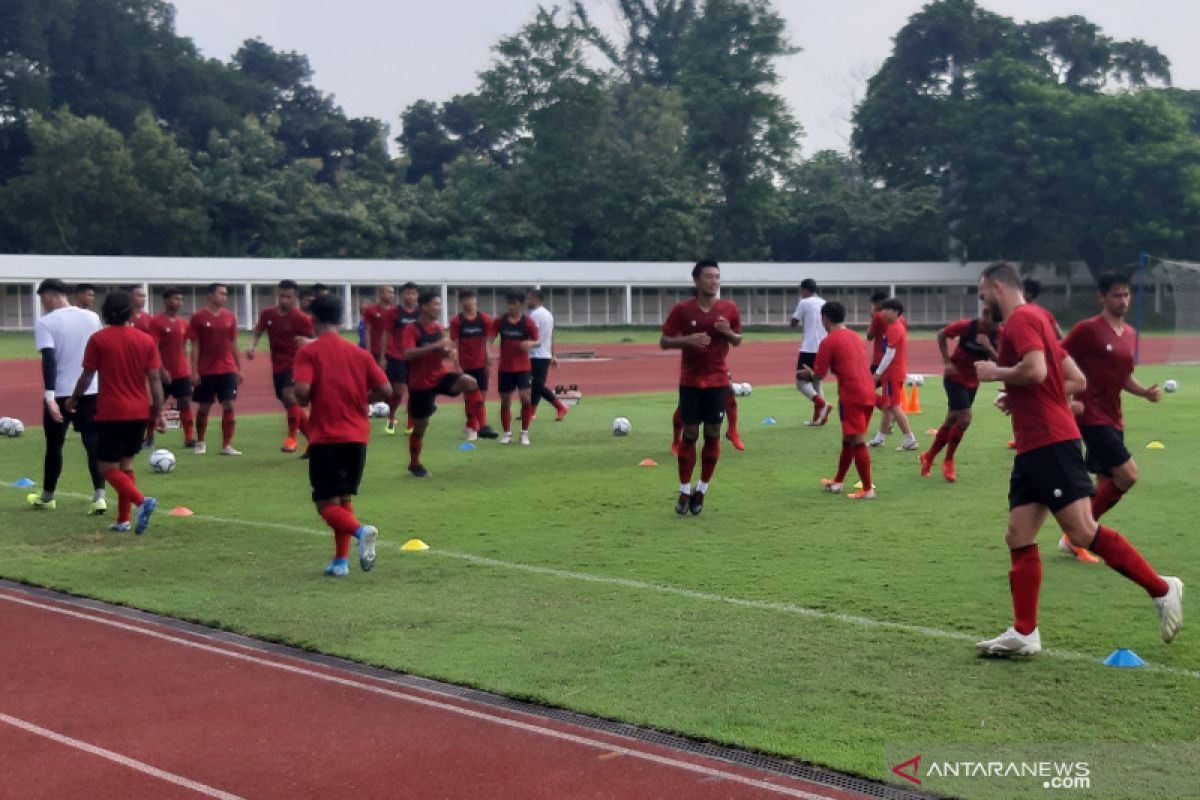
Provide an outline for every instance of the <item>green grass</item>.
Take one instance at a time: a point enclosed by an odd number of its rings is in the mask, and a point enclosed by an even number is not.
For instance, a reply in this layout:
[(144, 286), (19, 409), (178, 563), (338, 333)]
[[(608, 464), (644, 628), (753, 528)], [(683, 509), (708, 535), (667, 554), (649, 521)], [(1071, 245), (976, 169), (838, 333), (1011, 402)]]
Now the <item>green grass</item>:
[[(1009, 462), (1007, 422), (987, 405), (995, 390), (985, 389), (958, 460), (959, 484), (919, 478), (912, 453), (873, 451), (880, 500), (862, 505), (820, 493), (817, 482), (835, 466), (838, 431), (803, 429), (807, 407), (791, 388), (759, 388), (741, 404), (746, 453), (726, 447), (703, 516), (679, 520), (672, 511), (677, 478), (667, 449), (672, 395), (586, 398), (561, 425), (538, 420), (530, 449), (481, 442), (476, 452), (458, 452), (461, 407), (448, 405), (434, 417), (425, 456), (432, 480), (405, 477), (405, 438), (375, 436), (357, 512), (382, 529), (378, 568), (337, 582), (321, 576), (332, 540), (309, 504), (304, 463), (278, 453), (282, 415), (239, 420), (241, 460), (196, 456), (178, 447), (179, 469), (165, 477), (139, 469), (139, 483), (163, 503), (234, 521), (172, 518), (161, 512), (145, 537), (111, 534), (85, 514), (86, 500), (63, 497), (54, 513), (26, 508), (21, 490), (0, 494), (0, 575), (492, 691), (883, 777), (886, 749), (916, 742), (991, 744), (1196, 742), (1200, 737), (1200, 614), (1194, 588), (1186, 605), (1191, 624), (1169, 648), (1159, 641), (1157, 619), (1146, 594), (1111, 571), (1059, 558), (1052, 525), (1040, 537), (1045, 565), (1041, 625), (1045, 647), (1086, 658), (1043, 656), (1023, 664), (978, 660), (970, 640), (999, 633), (1010, 622), (1004, 530)], [(1129, 442), (1143, 480), (1105, 521), (1129, 535), (1153, 564), (1200, 587), (1200, 544), (1188, 520), (1196, 493), (1200, 368), (1140, 369), (1142, 381), (1175, 376), (1185, 388), (1157, 407), (1127, 399)], [(33, 430), (21, 440), (0, 440), (0, 478), (40, 477), (41, 437)], [(1116, 647), (1129, 647), (1163, 670), (1116, 670), (1098, 663)], [(937, 425), (944, 403), (939, 385), (925, 387), (918, 432)], [(87, 492), (77, 440), (71, 440), (63, 491)], [(613, 439), (607, 426), (618, 413), (634, 422), (630, 437)], [(431, 544), (429, 554), (403, 554), (397, 546), (413, 535)], [(862, 625), (836, 614), (894, 623), (893, 627)], [(1151, 438), (1167, 443), (1165, 451), (1142, 450)], [(636, 466), (646, 456), (660, 461), (658, 469)], [(922, 634), (916, 625), (965, 639)]]

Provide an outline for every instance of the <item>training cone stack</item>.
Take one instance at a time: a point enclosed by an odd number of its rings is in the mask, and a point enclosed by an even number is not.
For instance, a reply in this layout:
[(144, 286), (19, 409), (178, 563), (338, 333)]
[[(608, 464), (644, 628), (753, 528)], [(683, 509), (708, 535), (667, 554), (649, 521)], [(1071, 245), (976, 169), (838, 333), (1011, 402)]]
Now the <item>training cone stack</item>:
[(1101, 662), (1107, 666), (1125, 668), (1132, 668), (1144, 666), (1145, 662), (1135, 653), (1128, 649), (1121, 648), (1116, 650)]

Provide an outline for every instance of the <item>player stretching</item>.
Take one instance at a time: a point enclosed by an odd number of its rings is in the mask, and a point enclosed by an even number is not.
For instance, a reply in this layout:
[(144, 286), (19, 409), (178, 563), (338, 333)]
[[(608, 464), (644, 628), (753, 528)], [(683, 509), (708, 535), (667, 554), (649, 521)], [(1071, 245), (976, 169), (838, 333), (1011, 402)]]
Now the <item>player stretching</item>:
[[(954, 455), (972, 421), (972, 407), (980, 383), (973, 364), (980, 359), (992, 360), (996, 359), (997, 328), (992, 319), (990, 309), (985, 307), (978, 318), (958, 320), (944, 327), (936, 336), (945, 368), (943, 382), (948, 404), (947, 414), (929, 450), (920, 456), (920, 476), (929, 477), (938, 454), (943, 447), (947, 449), (942, 471), (944, 478), (951, 483), (956, 481)], [(958, 339), (952, 356), (948, 349), (947, 339)]]
[(436, 395), (457, 396), (463, 393), (468, 421), (468, 430), (477, 435), (484, 401), (475, 379), (459, 371), (448, 372), (445, 367), (445, 358), (454, 354), (453, 344), (439, 321), (442, 308), (440, 295), (433, 291), (424, 291), (418, 297), (420, 316), (416, 322), (405, 328), (402, 341), (405, 358), (409, 366), (408, 384), (409, 390), (408, 414), (414, 423), (409, 441), (410, 459), (409, 472), (415, 477), (426, 477), (430, 474), (421, 463), (420, 456), (429, 419), (436, 410)]
[[(417, 302), (419, 289), (415, 283), (407, 282), (402, 287), (400, 305), (392, 306), (385, 315), (385, 326), (388, 332), (388, 337), (385, 355), (386, 373), (391, 383), (392, 391), (389, 401), (389, 413), (384, 432), (389, 435), (395, 435), (397, 421), (396, 411), (404, 400), (408, 375), (408, 366), (403, 356), (402, 336), (405, 327), (415, 322), (420, 314)], [(413, 420), (409, 417), (404, 431), (410, 434), (413, 427)]]
[(341, 577), (349, 574), (348, 560), (351, 538), (359, 542), (359, 566), (366, 572), (375, 566), (378, 530), (374, 526), (359, 524), (352, 507), (352, 497), (357, 494), (365, 464), (370, 425), (364, 410), (370, 402), (386, 400), (392, 392), (388, 378), (368, 353), (343, 339), (338, 330), (342, 317), (341, 298), (331, 295), (313, 299), (310, 309), (314, 320), (316, 339), (297, 351), (294, 369), (295, 393), (300, 403), (312, 405), (309, 427), (309, 475), (313, 500), (320, 515), (335, 533), (335, 557), (325, 569), (326, 576)]
[(862, 489), (846, 496), (853, 500), (873, 499), (877, 496), (872, 482), (870, 453), (865, 441), (871, 417), (875, 407), (874, 380), (868, 366), (865, 342), (858, 335), (844, 325), (846, 310), (840, 302), (828, 302), (822, 308), (822, 321), (828, 332), (818, 351), (814, 368), (802, 367), (799, 371), (801, 377), (821, 379), (831, 372), (837, 376), (839, 411), (843, 435), (838, 470), (833, 479), (821, 479), (822, 486), (830, 493), (841, 493), (850, 464), (854, 463), (862, 482)]
[[(1124, 322), (1130, 306), (1129, 278), (1114, 272), (1105, 272), (1097, 281), (1102, 311), (1099, 315), (1077, 323), (1062, 342), (1062, 346), (1077, 363), (1087, 379), (1087, 387), (1076, 399), (1083, 404), (1077, 420), (1086, 449), (1085, 467), (1098, 476), (1097, 489), (1091, 501), (1092, 516), (1097, 520), (1117, 503), (1138, 479), (1138, 467), (1124, 444), (1121, 396), (1122, 390), (1156, 403), (1162, 398), (1157, 383), (1146, 388), (1133, 378), (1136, 330)], [(1060, 550), (1083, 560), (1088, 551), (1072, 548), (1065, 537), (1060, 542)]]
[[(719, 460), (721, 426), (731, 389), (726, 359), (730, 346), (738, 346), (742, 343), (740, 313), (735, 303), (717, 298), (720, 287), (720, 268), (714, 260), (700, 260), (691, 271), (696, 291), (693, 298), (675, 304), (663, 325), (660, 343), (661, 349), (682, 349), (679, 394), (679, 407), (684, 427), (678, 458), (680, 488), (675, 510), (678, 515), (702, 513), (705, 496)], [(693, 491), (691, 483), (696, 461), (696, 447), (702, 423), (704, 427), (704, 443), (701, 455), (701, 476)]]
[[(821, 312), (824, 302), (817, 294), (818, 288), (814, 279), (806, 278), (800, 284), (801, 298), (790, 321), (791, 328), (800, 326), (803, 336), (795, 368), (798, 376), (802, 367), (812, 368), (821, 342), (827, 334), (822, 322)], [(823, 426), (827, 421), (832, 408), (822, 395), (819, 381), (806, 381), (796, 377), (796, 388), (814, 403), (814, 410), (811, 419), (805, 422), (805, 426)]]
[(161, 378), (165, 397), (174, 397), (184, 437), (184, 446), (191, 449), (196, 445), (194, 419), (191, 407), (192, 389), (189, 360), (186, 352), (189, 324), (181, 315), (183, 296), (182, 289), (168, 286), (161, 294), (164, 304), (164, 311), (151, 319), (149, 333), (158, 345), (162, 367)]
[(225, 284), (215, 283), (208, 286), (207, 307), (194, 312), (189, 321), (188, 338), (192, 340), (191, 357), (191, 379), (197, 406), (197, 440), (194, 451), (198, 456), (206, 453), (206, 435), (209, 413), (214, 400), (221, 402), (223, 443), (220, 455), (241, 456), (241, 452), (233, 448), (232, 442), (236, 427), (234, 402), (243, 379), (237, 342), (238, 331), (236, 317), (224, 307), (229, 296)]
[(105, 478), (118, 494), (118, 516), (111, 529), (117, 531), (130, 531), (133, 508), (137, 509), (135, 532), (141, 534), (146, 530), (157, 504), (156, 498), (145, 496), (137, 489), (132, 460), (142, 450), (148, 408), (152, 417), (162, 427), (161, 416), (163, 397), (160, 379), (161, 364), (158, 350), (152, 338), (130, 326), (134, 306), (128, 292), (119, 290), (106, 295), (102, 307), (102, 316), (108, 327), (92, 335), (83, 356), (83, 371), (66, 406), (73, 412), (94, 378), (98, 375), (99, 389), (96, 404), (96, 428), (99, 439), (97, 457)]
[(280, 450), (285, 453), (294, 453), (297, 447), (297, 432), (306, 432), (308, 420), (296, 397), (294, 386), (293, 366), (297, 349), (297, 337), (309, 338), (314, 334), (314, 327), (310, 318), (298, 309), (298, 286), (293, 280), (283, 280), (278, 284), (277, 305), (263, 310), (255, 327), (251, 343), (246, 353), (247, 359), (254, 360), (257, 346), (264, 332), (268, 334), (275, 394), (284, 407), (287, 421), (287, 435)]
[(491, 337), (500, 336), (500, 361), (498, 373), (498, 385), (501, 401), (501, 419), (503, 431), (499, 444), (509, 444), (512, 440), (512, 419), (511, 404), (514, 391), (518, 393), (521, 406), (520, 414), (521, 420), (520, 445), (530, 446), (529, 426), (533, 416), (531, 391), (532, 383), (532, 366), (529, 352), (538, 346), (538, 332), (535, 323), (523, 313), (525, 294), (510, 291), (507, 295), (507, 315), (494, 320), (490, 333)]
[(882, 302), (879, 313), (887, 328), (882, 340), (884, 349), (882, 358), (874, 371), (875, 381), (881, 391), (879, 402), (882, 413), (880, 428), (875, 437), (869, 442), (869, 446), (882, 446), (893, 421), (898, 425), (906, 438), (896, 450), (903, 451), (917, 450), (919, 446), (903, 407), (904, 387), (907, 376), (907, 325), (902, 320), (903, 306), (899, 300), (891, 298)]
[[(490, 316), (477, 310), (477, 295), (474, 289), (464, 289), (459, 291), (460, 312), (450, 319), (451, 338), (457, 348), (459, 365), (463, 372), (475, 379), (481, 398), (485, 396), (489, 386), (489, 373), (493, 359), (488, 346), (489, 333), (494, 322)], [(464, 409), (467, 415), (466, 435), (468, 441), (473, 441), (480, 437), (494, 439), (499, 435), (487, 425), (486, 402), (477, 408), (476, 427), (472, 427), (471, 409), (464, 403)]]
[(1083, 462), (1079, 431), (1067, 397), (1083, 390), (1086, 380), (1072, 358), (1059, 345), (1048, 319), (1025, 303), (1017, 269), (1003, 261), (985, 268), (979, 282), (981, 300), (991, 308), (993, 318), (1004, 323), (997, 363), (978, 361), (975, 366), (981, 382), (1003, 381), (1007, 391), (1005, 405), (1011, 419), (1018, 451), (1013, 463), (1009, 492), (1009, 517), (1006, 538), (1011, 560), (1009, 579), (1014, 615), (1013, 626), (995, 638), (976, 643), (983, 655), (1032, 655), (1042, 650), (1036, 617), (1043, 570), (1035, 538), (1049, 512), (1074, 546), (1087, 547), (1115, 571), (1141, 586), (1154, 600), (1160, 620), (1160, 632), (1164, 642), (1173, 641), (1183, 623), (1183, 583), (1176, 577), (1161, 577), (1123, 535), (1094, 521), (1089, 499), (1094, 489)]

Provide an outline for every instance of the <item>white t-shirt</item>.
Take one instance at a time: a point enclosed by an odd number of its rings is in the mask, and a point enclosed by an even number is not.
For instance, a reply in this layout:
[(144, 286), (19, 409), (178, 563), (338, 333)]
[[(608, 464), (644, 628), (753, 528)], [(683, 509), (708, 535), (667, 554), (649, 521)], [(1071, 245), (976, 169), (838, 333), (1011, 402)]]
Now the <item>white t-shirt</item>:
[(809, 353), (816, 353), (820, 344), (827, 335), (821, 320), (821, 309), (825, 301), (816, 294), (800, 300), (793, 315), (793, 319), (799, 320), (803, 333), (803, 337), (800, 347), (800, 352)]
[(528, 353), (531, 359), (552, 359), (552, 343), (554, 327), (553, 315), (544, 305), (528, 312), (528, 316), (533, 320), (539, 332), (539, 346)]
[[(97, 313), (72, 306), (67, 306), (44, 315), (35, 322), (35, 344), (38, 351), (49, 348), (54, 350), (56, 368), (55, 391), (57, 397), (64, 399), (70, 397), (83, 370), (82, 363), (86, 346), (92, 334), (101, 329), (101, 323)], [(98, 379), (94, 377), (85, 394), (96, 394), (98, 390)]]

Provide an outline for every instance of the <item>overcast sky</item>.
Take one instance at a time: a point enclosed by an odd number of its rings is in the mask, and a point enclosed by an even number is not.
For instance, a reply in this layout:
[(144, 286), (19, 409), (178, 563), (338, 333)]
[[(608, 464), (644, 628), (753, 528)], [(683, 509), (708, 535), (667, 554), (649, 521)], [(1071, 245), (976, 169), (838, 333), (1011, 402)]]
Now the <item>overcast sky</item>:
[[(316, 87), (332, 95), (350, 116), (374, 116), (388, 123), (396, 136), (402, 110), (417, 99), (440, 101), (476, 89), (476, 74), (490, 65), (492, 45), (531, 19), (538, 5), (537, 0), (454, 0), (391, 2), (384, 0), (175, 0), (177, 33), (192, 38), (205, 55), (227, 61), (246, 38), (260, 37), (277, 50), (295, 50), (309, 57)], [(774, 7), (787, 19), (790, 40), (803, 50), (777, 65), (783, 80), (780, 91), (807, 132), (801, 148), (806, 155), (825, 148), (846, 149), (850, 133), (849, 115), (867, 80), (891, 51), (891, 38), (924, 3), (918, 0), (775, 0)], [(1140, 38), (1158, 47), (1171, 61), (1175, 86), (1200, 89), (1200, 1), (1180, 0), (985, 0), (982, 6), (1020, 21), (1081, 14), (1116, 39)], [(611, 25), (616, 17), (616, 0), (584, 0), (598, 25)]]

